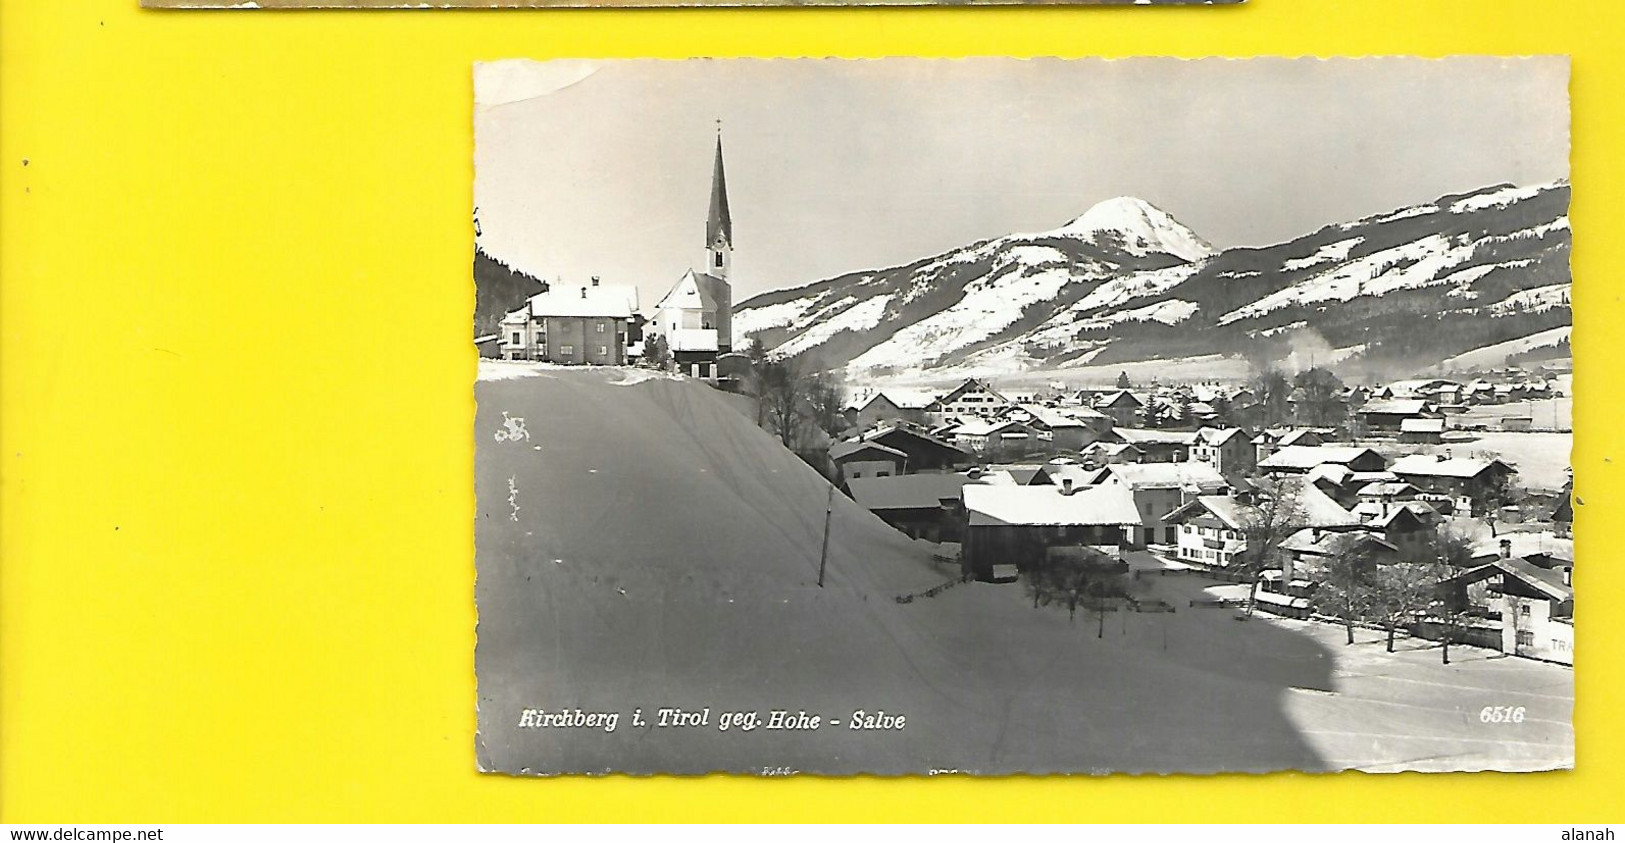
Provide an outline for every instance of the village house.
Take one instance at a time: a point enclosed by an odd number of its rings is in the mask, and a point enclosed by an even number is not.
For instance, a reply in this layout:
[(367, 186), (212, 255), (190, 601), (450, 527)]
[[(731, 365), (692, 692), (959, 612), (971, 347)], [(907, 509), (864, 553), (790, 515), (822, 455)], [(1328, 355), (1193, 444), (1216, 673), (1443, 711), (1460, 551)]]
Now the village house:
[(947, 441), (918, 428), (905, 424), (893, 424), (863, 432), (858, 441), (876, 443), (905, 453), (904, 473), (915, 473), (952, 471), (973, 462), (971, 455)]
[(1441, 418), (1408, 418), (1401, 421), (1399, 432), (1399, 442), (1409, 444), (1442, 444), (1445, 427), (1445, 421)]
[(962, 488), (969, 484), (981, 483), (981, 479), (962, 473), (937, 473), (855, 478), (847, 482), (848, 489), (854, 501), (890, 525), (912, 538), (935, 542), (960, 542), (963, 525), (959, 510)]
[(1396, 434), (1400, 432), (1404, 422), (1408, 420), (1417, 420), (1430, 417), (1435, 413), (1435, 408), (1428, 400), (1417, 398), (1377, 400), (1369, 401), (1357, 409), (1355, 414), (1358, 420), (1360, 429), (1369, 434), (1390, 433)]
[(1141, 423), (1145, 404), (1142, 400), (1127, 390), (1115, 390), (1094, 398), (1093, 409), (1110, 417), (1116, 427), (1126, 428), (1135, 426)]
[(1455, 511), (1478, 518), (1488, 509), (1494, 509), (1505, 503), (1506, 492), (1516, 469), (1496, 458), (1454, 458), (1447, 453), (1411, 455), (1399, 458), (1390, 469), (1400, 479), (1426, 492), (1450, 497)]
[(961, 417), (993, 418), (1003, 411), (1015, 407), (1013, 402), (995, 390), (987, 382), (970, 377), (944, 396), (933, 401), (924, 410), (933, 424), (942, 424)]
[(1176, 530), (1176, 556), (1182, 561), (1217, 567), (1228, 566), (1247, 546), (1247, 534), (1254, 509), (1235, 497), (1226, 495), (1201, 495), (1175, 509), (1163, 519)]
[(499, 325), (501, 357), (508, 360), (532, 360), (571, 365), (621, 365), (628, 362), (628, 349), (637, 308), (636, 287), (601, 285), (595, 277), (589, 286), (569, 287), (558, 284), (545, 286), (544, 291), (529, 298), (523, 306), (505, 315)]
[(1470, 555), (1474, 565), (1481, 565), (1503, 558), (1517, 558), (1544, 569), (1551, 569), (1574, 566), (1574, 540), (1546, 531), (1518, 531), (1484, 539), (1473, 544)]
[(1141, 451), (1141, 461), (1147, 463), (1172, 462), (1184, 462), (1189, 460), (1192, 445), (1197, 435), (1195, 431), (1182, 431), (1127, 428), (1113, 428), (1111, 437), (1133, 445)]
[(1357, 504), (1352, 513), (1359, 518), (1361, 525), (1376, 531), (1395, 548), (1400, 562), (1423, 562), (1434, 561), (1438, 558), (1435, 542), (1438, 513), (1428, 505), (1420, 502), (1392, 505), (1370, 502)]
[(960, 448), (973, 454), (999, 456), (1025, 455), (1041, 449), (1047, 440), (1046, 435), (1033, 427), (1013, 420), (993, 420), (974, 419), (962, 423), (951, 432), (953, 442)]
[[(1543, 568), (1515, 556), (1506, 556), (1467, 571), (1447, 581), (1451, 592), (1450, 602), (1458, 609), (1483, 608), (1500, 623), (1500, 651), (1512, 655), (1572, 665), (1574, 644), (1572, 567)], [(1469, 586), (1484, 582), (1484, 607), (1474, 607)]]
[(1053, 408), (1032, 404), (1022, 404), (1005, 410), (999, 417), (1023, 423), (1038, 431), (1061, 452), (1076, 453), (1088, 445), (1109, 434), (1112, 428), (1112, 420), (1103, 414), (1085, 407), (1065, 408)]
[(1070, 550), (1088, 548), (1119, 557), (1126, 533), (1140, 520), (1131, 490), (1119, 485), (1077, 486), (1067, 481), (1061, 485), (1015, 486), (968, 484), (960, 489), (964, 515), (962, 569), (965, 575), (983, 581), (1008, 578), (1002, 568), (1022, 572), (1036, 569)]
[(854, 479), (893, 476), (904, 474), (906, 469), (907, 453), (872, 441), (836, 441), (829, 447), (829, 456), (838, 469), (842, 482), (849, 482)]
[(1252, 441), (1256, 451), (1255, 464), (1268, 458), (1282, 448), (1294, 446), (1318, 446), (1326, 443), (1326, 438), (1319, 430), (1308, 428), (1273, 428), (1262, 431)]
[[(1245, 500), (1239, 496), (1219, 495), (1201, 495), (1165, 515), (1164, 522), (1176, 528), (1176, 555), (1180, 560), (1210, 567), (1226, 567), (1247, 549), (1247, 530), (1260, 526), (1265, 519), (1257, 499)], [(1295, 527), (1311, 526), (1329, 530), (1352, 528), (1359, 525), (1359, 519), (1311, 484), (1293, 478), (1270, 491), (1291, 497), (1290, 503), (1283, 503), (1278, 519)]]
[(1157, 544), (1173, 545), (1177, 543), (1176, 528), (1164, 521), (1165, 517), (1184, 504), (1204, 494), (1209, 495), (1229, 491), (1230, 485), (1215, 469), (1204, 463), (1176, 463), (1120, 464), (1103, 467), (1093, 478), (1096, 485), (1119, 485), (1130, 489), (1139, 516), (1127, 540), (1136, 547)]
[(1277, 450), (1267, 458), (1258, 462), (1260, 472), (1271, 475), (1305, 475), (1318, 466), (1330, 464), (1344, 467), (1351, 472), (1375, 472), (1384, 470), (1387, 466), (1386, 459), (1374, 450), (1362, 446), (1308, 445), (1291, 445)]
[(1214, 467), (1222, 476), (1233, 477), (1250, 474), (1256, 470), (1256, 450), (1247, 434), (1241, 428), (1204, 428), (1197, 431), (1190, 447), (1189, 460), (1206, 463)]
[(1145, 454), (1137, 446), (1123, 442), (1098, 441), (1084, 448), (1081, 452), (1081, 458), (1085, 466), (1098, 467), (1111, 464), (1138, 463), (1145, 461)]
[(1289, 583), (1296, 579), (1318, 582), (1331, 559), (1343, 553), (1357, 554), (1369, 564), (1376, 566), (1391, 564), (1400, 561), (1399, 549), (1381, 536), (1378, 531), (1362, 527), (1334, 529), (1307, 527), (1294, 533), (1280, 544), (1283, 555), (1279, 581)]
[(931, 394), (892, 389), (883, 389), (875, 392), (856, 408), (849, 420), (850, 424), (860, 430), (871, 428), (892, 421), (901, 420), (916, 424), (927, 424), (927, 408), (936, 400)]

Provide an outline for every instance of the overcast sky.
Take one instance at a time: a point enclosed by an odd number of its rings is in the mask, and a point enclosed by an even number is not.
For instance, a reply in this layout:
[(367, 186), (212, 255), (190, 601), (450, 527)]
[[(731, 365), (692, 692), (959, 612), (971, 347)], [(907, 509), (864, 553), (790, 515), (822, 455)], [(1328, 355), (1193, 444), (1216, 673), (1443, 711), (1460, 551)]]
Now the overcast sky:
[(1342, 221), (1500, 182), (1530, 184), (1568, 177), (1568, 67), (1566, 59), (1454, 59), (1048, 60), (753, 60), (497, 62), (476, 68), (476, 204), (485, 250), (532, 274), (574, 282), (592, 276), (639, 286), (646, 307), (702, 256), (716, 120), (721, 119), (735, 237), (734, 299), (848, 272), (903, 263), (988, 237), (1058, 227), (1103, 199), (1130, 194), (1157, 204), (1218, 247), (1271, 244)]

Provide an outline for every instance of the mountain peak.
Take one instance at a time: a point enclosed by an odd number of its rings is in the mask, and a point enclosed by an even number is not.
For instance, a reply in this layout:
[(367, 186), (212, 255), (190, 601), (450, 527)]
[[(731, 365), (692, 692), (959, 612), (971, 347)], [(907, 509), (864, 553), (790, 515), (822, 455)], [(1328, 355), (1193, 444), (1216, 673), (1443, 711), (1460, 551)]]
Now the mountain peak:
[(1217, 250), (1166, 212), (1145, 200), (1128, 196), (1121, 196), (1102, 201), (1089, 208), (1085, 213), (1054, 232), (1059, 235), (1094, 240), (1101, 240), (1103, 235), (1117, 241), (1116, 245), (1132, 254), (1141, 255), (1159, 252), (1175, 256), (1187, 262), (1196, 262), (1212, 256)]

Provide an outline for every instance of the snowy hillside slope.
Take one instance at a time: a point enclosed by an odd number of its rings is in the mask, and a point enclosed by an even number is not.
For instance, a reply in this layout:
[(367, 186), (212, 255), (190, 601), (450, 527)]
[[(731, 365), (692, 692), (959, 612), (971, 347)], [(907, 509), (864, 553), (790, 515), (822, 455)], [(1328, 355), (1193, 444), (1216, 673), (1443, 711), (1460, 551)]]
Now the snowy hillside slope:
[(785, 355), (802, 355), (855, 375), (938, 372), (981, 366), (1013, 371), (1215, 354), (1283, 357), (1302, 345), (1344, 350), (1343, 367), (1414, 371), (1465, 351), (1569, 324), (1569, 187), (1559, 182), (1532, 186), (1497, 185), (1327, 227), (1282, 244), (1216, 251), (1192, 231), (1149, 203), (1126, 197), (1107, 200), (1054, 231), (992, 239), (902, 267), (859, 273), (759, 296), (739, 304), (735, 324)]

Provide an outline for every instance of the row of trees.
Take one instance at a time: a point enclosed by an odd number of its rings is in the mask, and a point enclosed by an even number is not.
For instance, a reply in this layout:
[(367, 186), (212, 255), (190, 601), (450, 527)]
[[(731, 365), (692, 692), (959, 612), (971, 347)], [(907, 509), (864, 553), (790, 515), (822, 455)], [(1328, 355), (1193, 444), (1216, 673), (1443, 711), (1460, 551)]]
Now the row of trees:
[(1023, 573), (1023, 582), (1035, 608), (1052, 605), (1063, 606), (1068, 610), (1070, 621), (1075, 623), (1077, 613), (1080, 608), (1095, 615), (1097, 619), (1097, 638), (1104, 637), (1104, 619), (1107, 612), (1131, 596), (1130, 580), (1123, 563), (1100, 551), (1089, 548), (1075, 548), (1074, 552), (1047, 558), (1044, 563)]

